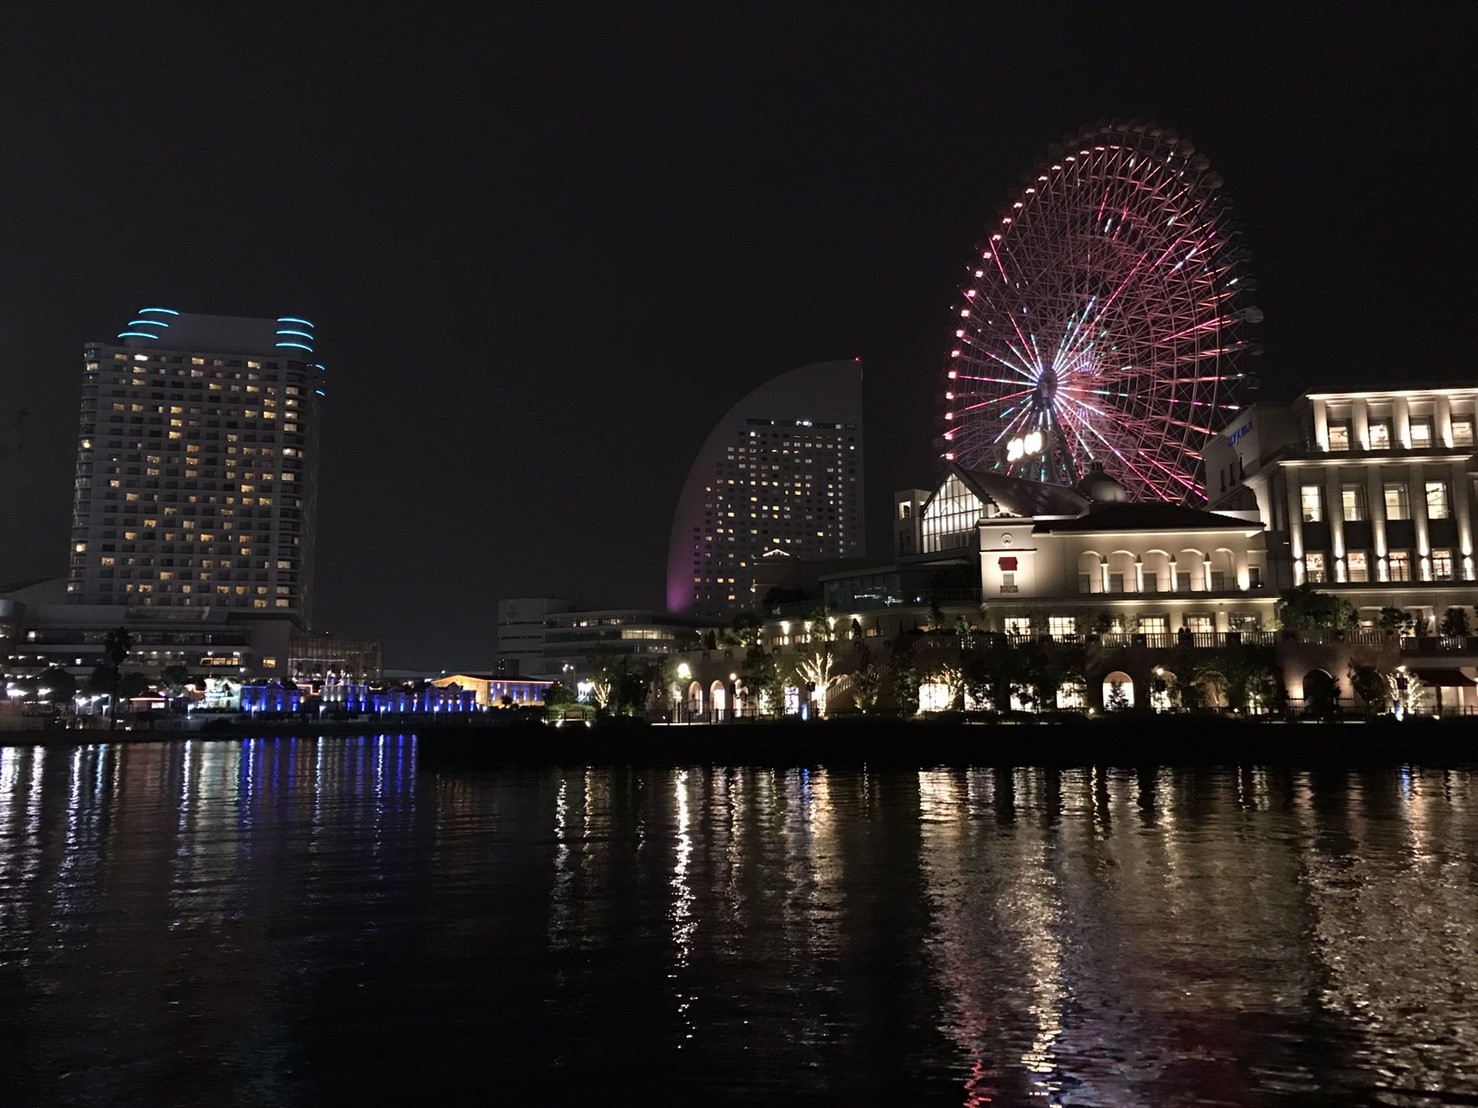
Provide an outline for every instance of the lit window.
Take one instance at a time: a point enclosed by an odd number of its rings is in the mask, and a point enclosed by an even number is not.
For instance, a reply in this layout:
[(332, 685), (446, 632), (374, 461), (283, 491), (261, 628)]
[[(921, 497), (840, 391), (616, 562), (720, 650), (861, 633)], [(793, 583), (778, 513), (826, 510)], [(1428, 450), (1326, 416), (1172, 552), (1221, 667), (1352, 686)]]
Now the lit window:
[(1318, 485), (1302, 485), (1300, 491), (1303, 522), (1321, 522), (1324, 517), (1322, 501), (1322, 487)]
[(1451, 431), (1453, 447), (1470, 447), (1474, 445), (1474, 427), (1472, 419), (1452, 419), (1451, 424)]
[(1425, 491), (1428, 519), (1445, 519), (1451, 516), (1450, 488), (1446, 481), (1427, 481), (1425, 485)]
[(1387, 520), (1403, 520), (1410, 519), (1410, 508), (1407, 484), (1403, 483), (1385, 483), (1384, 488), (1384, 495), (1386, 515)]
[(1345, 521), (1361, 521), (1368, 519), (1368, 514), (1365, 485), (1361, 484), (1342, 486), (1341, 493), (1342, 513)]
[(1419, 421), (1413, 420), (1409, 425), (1410, 442), (1413, 449), (1426, 449), (1432, 446), (1431, 423), (1425, 420)]
[(1326, 579), (1326, 564), (1324, 554), (1320, 552), (1305, 554), (1305, 578), (1308, 583), (1323, 583)]
[(1451, 580), (1453, 576), (1451, 548), (1434, 548), (1431, 553), (1432, 574), (1434, 580)]
[(1394, 551), (1389, 553), (1388, 557), (1389, 579), (1393, 582), (1405, 582), (1410, 580), (1410, 557), (1408, 552), (1402, 551)]
[(1368, 560), (1366, 552), (1361, 551), (1357, 552), (1348, 552), (1346, 561), (1349, 582), (1365, 582), (1369, 580), (1368, 571)]
[(1391, 446), (1390, 424), (1385, 421), (1373, 421), (1369, 424), (1368, 431), (1370, 450), (1388, 450)]
[(1333, 452), (1348, 452), (1350, 448), (1350, 423), (1331, 423), (1328, 427), (1329, 450)]

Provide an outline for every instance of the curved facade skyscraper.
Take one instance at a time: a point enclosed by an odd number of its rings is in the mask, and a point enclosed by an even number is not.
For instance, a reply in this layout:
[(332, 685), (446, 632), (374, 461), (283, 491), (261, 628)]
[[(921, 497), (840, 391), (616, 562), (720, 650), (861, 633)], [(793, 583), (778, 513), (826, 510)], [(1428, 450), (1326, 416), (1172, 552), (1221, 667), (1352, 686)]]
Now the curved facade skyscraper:
[(670, 612), (721, 622), (755, 604), (755, 561), (767, 551), (782, 550), (799, 559), (814, 560), (860, 557), (864, 555), (862, 366), (856, 361), (832, 361), (797, 368), (756, 388), (726, 413), (706, 439), (684, 483), (672, 526), (668, 556), (667, 603)]

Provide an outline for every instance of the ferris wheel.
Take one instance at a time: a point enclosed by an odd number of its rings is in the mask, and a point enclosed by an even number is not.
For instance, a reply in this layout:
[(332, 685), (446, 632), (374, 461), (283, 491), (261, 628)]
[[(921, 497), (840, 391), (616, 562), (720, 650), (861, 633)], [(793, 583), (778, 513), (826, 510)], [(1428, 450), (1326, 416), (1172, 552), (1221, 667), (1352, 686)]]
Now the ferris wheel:
[(1117, 122), (1093, 125), (1067, 137), (1027, 174), (974, 257), (958, 306), (946, 377), (943, 456), (964, 466), (1063, 484), (1076, 484), (1095, 461), (1127, 488), (1131, 499), (1199, 504), (1207, 498), (1200, 451), (1237, 411), (1254, 380), (1238, 364), (1261, 349), (1241, 336), (1245, 325), (1260, 322), (1263, 313), (1246, 299), (1257, 284), (1244, 270), (1250, 252), (1238, 242), (1238, 227), (1219, 195), (1222, 179), (1188, 141), (1154, 123)]

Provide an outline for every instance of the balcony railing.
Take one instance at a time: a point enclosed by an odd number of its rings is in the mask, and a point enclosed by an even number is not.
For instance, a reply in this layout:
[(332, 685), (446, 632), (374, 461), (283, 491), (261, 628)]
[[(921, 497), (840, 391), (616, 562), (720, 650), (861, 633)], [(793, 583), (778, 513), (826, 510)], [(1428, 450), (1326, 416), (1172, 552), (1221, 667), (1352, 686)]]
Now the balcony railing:
[[(1390, 641), (1390, 632), (1375, 628), (1280, 630), (1136, 632), (1111, 631), (1068, 634), (1030, 633), (1006, 633), (1005, 638), (1012, 646), (1033, 642), (1064, 644), (1095, 644), (1108, 647), (1142, 647), (1161, 650), (1182, 647), (1206, 649), (1240, 645), (1267, 646), (1292, 643), (1308, 645), (1384, 645)], [(1429, 654), (1433, 653), (1456, 654), (1478, 653), (1478, 637), (1423, 638), (1401, 639), (1402, 653)], [(919, 647), (932, 648), (960, 647), (963, 638), (953, 630), (925, 633), (918, 641)], [(974, 646), (983, 646), (988, 640), (988, 633), (974, 632), (967, 641)]]

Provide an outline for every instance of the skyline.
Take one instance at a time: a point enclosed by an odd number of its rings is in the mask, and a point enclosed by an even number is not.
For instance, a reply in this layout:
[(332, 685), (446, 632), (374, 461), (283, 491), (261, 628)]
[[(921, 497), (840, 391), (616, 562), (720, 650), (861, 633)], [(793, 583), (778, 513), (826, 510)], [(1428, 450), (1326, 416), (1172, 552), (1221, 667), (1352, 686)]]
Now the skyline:
[(84, 344), (110, 340), (121, 317), (143, 302), (220, 315), (311, 317), (333, 382), (325, 412), (316, 631), (383, 640), (387, 666), (430, 669), (491, 666), (497, 599), (542, 594), (661, 611), (668, 533), (682, 481), (715, 422), (755, 386), (814, 361), (860, 358), (865, 370), (869, 552), (886, 550), (887, 498), (934, 478), (932, 440), (953, 303), (973, 247), (1023, 171), (1065, 132), (1104, 118), (1152, 117), (1194, 142), (1223, 174), (1260, 282), (1261, 398), (1278, 399), (1317, 385), (1464, 379), (1460, 320), (1474, 292), (1462, 249), (1473, 241), (1473, 211), (1452, 201), (1467, 122), (1463, 50), (1478, 22), (1469, 6), (1212, 13), (1136, 8), (1105, 28), (1071, 6), (1010, 18), (946, 4), (904, 21), (812, 11), (702, 25), (603, 9), (495, 13), (489, 33), (375, 11), (353, 28), (253, 7), (179, 21), (166, 8), (134, 5), (67, 22), (66, 12), (18, 11), (1, 110), (15, 150), (0, 316), (10, 360), (0, 380), (0, 518), (27, 524), (0, 528), (0, 583), (64, 574)]

